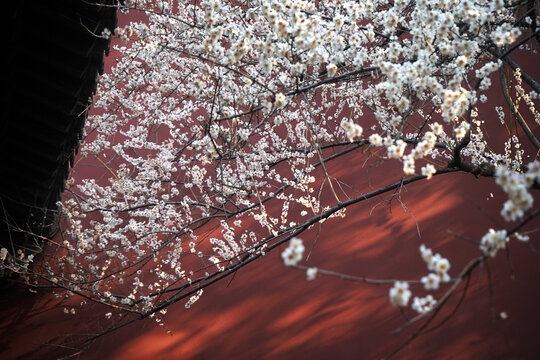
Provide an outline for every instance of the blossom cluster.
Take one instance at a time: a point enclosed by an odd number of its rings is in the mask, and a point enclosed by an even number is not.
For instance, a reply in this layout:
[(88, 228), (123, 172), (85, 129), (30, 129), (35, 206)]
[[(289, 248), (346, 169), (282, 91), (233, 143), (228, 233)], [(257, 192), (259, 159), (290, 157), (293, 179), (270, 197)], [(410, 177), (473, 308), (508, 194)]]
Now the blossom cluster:
[(25, 274), (28, 270), (34, 260), (34, 254), (27, 254), (21, 249), (16, 250), (15, 254), (11, 254), (7, 248), (2, 247), (0, 250), (0, 277), (5, 275), (5, 270), (9, 270), (6, 275), (10, 273)]
[(448, 273), (450, 267), (450, 263), (448, 259), (444, 258), (439, 254), (433, 254), (433, 251), (422, 244), (419, 249), (421, 254), (422, 258), (426, 264), (428, 269), (433, 272), (422, 278), (422, 282), (426, 290), (434, 290), (438, 289), (439, 282), (446, 282), (450, 281), (450, 277)]
[[(419, 249), (422, 257), (428, 268), (432, 272), (421, 278), (421, 282), (425, 290), (430, 291), (438, 290), (440, 283), (449, 282), (451, 279), (448, 273), (450, 266), (450, 262), (439, 254), (433, 254), (433, 251), (422, 244)], [(408, 282), (404, 281), (396, 281), (389, 292), (390, 303), (395, 306), (407, 306), (412, 295)], [(436, 306), (437, 302), (432, 295), (429, 294), (422, 298), (415, 296), (411, 308), (420, 314), (424, 314), (432, 310)]]
[(421, 314), (425, 314), (432, 310), (436, 305), (437, 303), (435, 299), (434, 299), (432, 295), (428, 294), (427, 296), (422, 298), (416, 297), (413, 300), (412, 309)]
[(345, 119), (341, 122), (341, 126), (345, 131), (345, 135), (349, 141), (351, 141), (355, 138), (357, 138), (361, 137), (363, 130), (361, 126), (357, 124), (355, 124)]
[(481, 240), (480, 247), (484, 254), (494, 257), (499, 249), (504, 249), (509, 239), (506, 230), (502, 230), (496, 231), (490, 228), (488, 232), (483, 236)]
[(513, 171), (502, 165), (497, 168), (496, 173), (496, 182), (505, 192), (509, 198), (504, 204), (501, 214), (506, 221), (514, 221), (523, 217), (525, 211), (529, 210), (533, 204), (533, 198), (528, 189), (532, 187), (535, 183), (540, 185), (540, 161), (536, 160), (528, 164), (528, 169), (526, 173), (520, 173)]
[[(104, 30), (101, 36), (121, 40), (115, 46), (117, 61), (111, 72), (102, 76), (84, 134), (79, 166), (103, 167), (103, 175), (95, 179), (70, 180), (67, 184), (70, 193), (60, 204), (64, 231), (62, 241), (56, 244), (58, 255), (44, 266), (46, 278), (60, 287), (87, 294), (105, 304), (130, 306), (130, 311), (145, 311), (159, 305), (168, 289), (175, 288), (180, 299), (194, 283), (203, 285), (214, 275), (240, 266), (245, 258), (261, 256), (279, 239), (292, 234), (312, 218), (321, 223), (345, 215), (345, 207), (323, 217), (339, 203), (366, 192), (360, 176), (350, 179), (326, 164), (356, 150), (347, 167), (374, 168), (380, 162), (397, 165), (396, 181), (419, 174), (429, 180), (455, 159), (474, 167), (497, 167), (497, 180), (509, 197), (502, 216), (513, 221), (520, 218), (532, 205), (531, 185), (539, 180), (538, 163), (532, 162), (524, 175), (516, 171), (523, 168), (523, 148), (512, 125), (504, 138), (508, 146), (500, 153), (485, 128), (506, 129), (505, 109), (491, 102), (491, 80), (506, 64), (492, 54), (524, 38), (531, 23), (516, 21), (521, 6), (509, 6), (503, 1), (424, 0), (413, 2), (350, 1), (254, 0), (241, 5), (236, 1), (203, 0), (199, 2), (126, 1), (121, 10), (147, 9), (146, 18), (119, 29)], [(424, 247), (420, 250), (430, 272), (421, 281), (426, 290), (436, 290), (441, 282), (449, 281), (450, 262)], [(286, 265), (293, 266), (303, 259), (303, 241), (294, 237), (281, 255)], [(396, 283), (390, 295), (392, 304), (405, 306), (412, 297), (407, 283)], [(520, 82), (519, 100), (535, 113), (539, 98)], [(479, 99), (485, 107), (496, 105), (500, 117), (493, 122), (480, 112)], [(413, 300), (416, 309), (424, 311), (435, 302), (431, 298)], [(489, 254), (501, 245), (490, 237), (483, 245)], [(306, 272), (308, 280), (317, 277), (314, 267)], [(523, 82), (528, 78), (516, 70)]]

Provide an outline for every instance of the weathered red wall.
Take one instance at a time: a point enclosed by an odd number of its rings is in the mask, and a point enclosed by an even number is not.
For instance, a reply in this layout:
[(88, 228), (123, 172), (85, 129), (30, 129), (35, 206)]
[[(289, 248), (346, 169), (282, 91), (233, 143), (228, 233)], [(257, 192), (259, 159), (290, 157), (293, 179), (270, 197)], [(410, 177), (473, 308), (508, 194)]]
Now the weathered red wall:
[[(283, 266), (278, 252), (274, 252), (240, 271), (229, 286), (224, 282), (207, 289), (199, 301), (188, 311), (180, 304), (170, 308), (163, 320), (165, 326), (158, 326), (151, 321), (141, 321), (97, 341), (81, 354), (83, 359), (318, 359), (381, 358), (405, 340), (410, 332), (390, 334), (405, 321), (397, 309), (390, 307), (387, 297), (388, 286), (374, 287), (328, 278), (307, 282), (303, 272), (290, 270)], [(353, 274), (383, 277), (417, 278), (426, 272), (418, 252), (413, 249), (424, 241), (452, 261), (452, 276), (478, 251), (476, 245), (446, 235), (446, 228), (478, 240), (487, 227), (496, 226), (485, 213), (497, 216), (500, 207), (488, 195), (502, 196), (489, 179), (475, 179), (471, 176), (457, 174), (432, 179), (426, 189), (421, 184), (409, 186), (404, 200), (418, 221), (423, 239), (417, 238), (414, 220), (397, 205), (390, 216), (386, 207), (378, 207), (370, 217), (371, 206), (366, 204), (353, 209), (345, 219), (326, 224), (323, 228), (308, 264)], [(465, 302), (444, 326), (418, 338), (396, 357), (415, 359), (497, 358), (536, 359), (540, 354), (537, 343), (540, 320), (540, 280), (539, 255), (528, 244), (512, 242), (509, 264), (503, 252), (490, 262), (493, 275), (493, 301), (496, 319), (492, 322), (485, 267), (474, 272)], [(95, 331), (95, 314), (103, 317), (103, 309), (90, 305), (75, 315), (67, 314), (45, 293), (33, 294), (27, 291), (4, 289), (1, 332), (3, 358), (50, 358), (66, 351), (42, 345), (56, 336)], [(457, 302), (458, 291), (440, 318)], [(503, 311), (509, 315), (505, 321), (497, 315)], [(454, 190), (456, 179), (465, 184)], [(309, 246), (311, 240), (307, 233), (303, 237)], [(512, 281), (512, 266), (516, 276)]]

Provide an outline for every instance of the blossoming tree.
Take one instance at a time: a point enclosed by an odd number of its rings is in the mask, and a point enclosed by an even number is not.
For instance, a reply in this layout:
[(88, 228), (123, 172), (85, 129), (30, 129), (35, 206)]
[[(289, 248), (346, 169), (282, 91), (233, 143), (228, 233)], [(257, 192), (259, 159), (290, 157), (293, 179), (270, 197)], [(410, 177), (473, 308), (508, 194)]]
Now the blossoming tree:
[[(535, 2), (493, 0), (343, 1), (259, 0), (245, 1), (128, 1), (119, 7), (145, 15), (144, 20), (96, 36), (119, 37), (117, 64), (102, 79), (94, 102), (95, 114), (88, 119), (81, 154), (105, 169), (103, 178), (70, 182), (69, 192), (61, 204), (62, 239), (49, 244), (43, 264), (26, 270), (24, 261), (2, 249), (3, 266), (35, 275), (28, 281), (55, 286), (143, 319), (182, 300), (187, 309), (201, 296), (204, 288), (231, 275), (244, 266), (281, 246), (284, 265), (307, 271), (308, 280), (321, 276), (355, 277), (301, 265), (305, 249), (301, 234), (318, 223), (339, 221), (349, 207), (373, 199), (394, 199), (403, 186), (460, 171), (479, 177), (491, 177), (508, 195), (500, 214), (507, 222), (506, 228), (487, 229), (468, 265), (451, 273), (451, 261), (423, 245), (417, 258), (426, 262), (426, 271), (413, 281), (355, 278), (366, 283), (387, 284), (390, 304), (401, 307), (411, 306), (418, 314), (410, 323), (437, 312), (452, 292), (478, 266), (516, 239), (527, 241), (529, 236), (521, 231), (527, 223), (537, 221), (540, 209), (533, 207), (534, 193), (540, 186), (540, 162), (534, 160), (540, 147), (537, 136), (540, 120), (537, 108), (540, 84), (521, 67), (518, 60), (535, 54), (540, 32)], [(354, 156), (359, 170), (384, 171), (385, 181), (365, 186), (365, 182), (346, 182), (327, 165)], [(506, 103), (496, 103), (492, 82), (498, 84)], [(438, 300), (428, 293), (444, 286), (448, 291)], [(418, 283), (423, 291), (412, 295), (410, 283)]]

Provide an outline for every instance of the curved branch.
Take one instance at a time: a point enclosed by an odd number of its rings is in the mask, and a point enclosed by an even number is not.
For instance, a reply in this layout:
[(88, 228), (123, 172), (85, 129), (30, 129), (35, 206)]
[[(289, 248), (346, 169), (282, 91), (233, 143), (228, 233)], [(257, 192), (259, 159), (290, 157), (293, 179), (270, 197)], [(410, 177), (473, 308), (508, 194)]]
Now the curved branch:
[(506, 74), (506, 70), (502, 67), (499, 71), (500, 76), (501, 88), (505, 99), (507, 103), (510, 108), (513, 115), (531, 142), (536, 148), (538, 151), (540, 148), (540, 143), (534, 135), (528, 125), (523, 118), (517, 109), (513, 102), (511, 98), (508, 90), (508, 86)]
[(528, 73), (521, 68), (518, 63), (517, 63), (508, 55), (503, 54), (496, 49), (491, 49), (489, 50), (492, 54), (506, 63), (515, 71), (519, 68), (521, 72), (522, 78), (532, 89), (538, 93), (540, 93), (540, 84)]

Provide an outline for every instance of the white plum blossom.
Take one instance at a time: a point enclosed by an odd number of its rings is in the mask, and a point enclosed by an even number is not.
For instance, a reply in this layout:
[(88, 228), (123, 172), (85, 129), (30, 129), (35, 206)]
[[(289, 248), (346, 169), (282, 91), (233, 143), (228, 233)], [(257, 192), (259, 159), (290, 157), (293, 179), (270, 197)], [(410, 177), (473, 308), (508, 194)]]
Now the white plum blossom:
[(359, 137), (363, 134), (363, 130), (361, 126), (350, 121), (346, 119), (341, 122), (341, 126), (345, 131), (345, 135), (349, 141), (353, 141), (354, 139)]
[(376, 134), (372, 134), (371, 136), (370, 134), (369, 140), (370, 144), (376, 146), (382, 146), (383, 144), (382, 138), (380, 135)]
[(298, 262), (302, 260), (303, 255), (305, 248), (301, 239), (294, 237), (289, 242), (289, 246), (282, 252), (281, 256), (285, 265), (288, 266), (294, 266), (298, 264)]
[(531, 239), (530, 238), (528, 235), (515, 232), (514, 235), (516, 238), (517, 239), (523, 242), (527, 242)]
[(299, 238), (293, 237), (289, 242), (289, 248), (291, 248), (294, 252), (298, 253), (303, 254), (305, 248), (303, 244), (303, 241)]
[(523, 217), (525, 212), (531, 208), (533, 204), (533, 198), (528, 189), (536, 182), (540, 182), (539, 172), (540, 162), (537, 161), (529, 163), (528, 170), (525, 174), (509, 170), (506, 166), (502, 165), (497, 168), (495, 174), (497, 184), (501, 186), (508, 196), (509, 199), (505, 202), (501, 211), (501, 214), (506, 221), (515, 221)]
[(308, 281), (315, 280), (316, 277), (318, 273), (318, 269), (315, 267), (311, 267), (307, 269), (306, 272), (307, 279)]
[(389, 290), (390, 303), (395, 306), (407, 306), (412, 293), (409, 289), (409, 284), (406, 282), (402, 282), (398, 281), (394, 283), (394, 286)]
[(413, 175), (415, 172), (415, 162), (414, 157), (410, 156), (406, 156), (408, 157), (404, 157), (403, 162), (403, 170), (404, 174), (409, 175)]
[(467, 133), (470, 129), (470, 124), (465, 122), (462, 122), (461, 125), (454, 130), (455, 136), (457, 140), (461, 140), (465, 137)]
[(435, 270), (440, 273), (447, 273), (450, 268), (450, 262), (445, 258), (440, 258), (435, 264)]
[(432, 295), (427, 295), (426, 297), (422, 298), (416, 297), (413, 299), (413, 303), (411, 306), (411, 308), (420, 314), (425, 314), (432, 310), (435, 306), (436, 306), (437, 302), (433, 297)]
[(430, 164), (425, 165), (427, 166), (422, 167), (421, 172), (424, 177), (425, 175), (428, 180), (431, 179), (436, 172), (436, 170), (434, 166)]
[(387, 151), (388, 157), (391, 158), (399, 158), (403, 156), (405, 150), (406, 144), (405, 142), (401, 140), (397, 140), (395, 144), (388, 146)]
[(502, 230), (496, 231), (493, 229), (489, 229), (488, 233), (487, 233), (481, 238), (480, 248), (483, 252), (483, 253), (492, 257), (495, 257), (498, 250), (500, 249), (504, 249), (509, 239), (508, 239), (506, 230)]
[(108, 28), (104, 28), (102, 31), (101, 36), (105, 38), (105, 39), (109, 39), (112, 33)]
[(293, 251), (292, 249), (288, 248), (286, 248), (281, 254), (281, 256), (286, 266), (292, 266), (297, 265), (298, 262), (302, 259), (302, 255)]
[(425, 263), (429, 265), (431, 263), (433, 255), (433, 253), (431, 249), (426, 247), (423, 243), (419, 248), (421, 255), (421, 256)]
[(276, 95), (276, 97), (275, 104), (276, 108), (282, 108), (285, 104), (286, 98), (284, 94), (280, 93)]
[(431, 128), (434, 134), (438, 136), (443, 134), (444, 132), (444, 127), (440, 124), (437, 122), (433, 122), (435, 123), (430, 124), (430, 128)]
[(421, 281), (424, 286), (425, 290), (436, 290), (439, 288), (440, 278), (438, 274), (432, 273), (428, 274), (428, 275), (421, 278)]
[(1, 248), (0, 251), (0, 260), (2, 261), (6, 260), (8, 254), (8, 250), (5, 248)]
[[(448, 273), (451, 266), (449, 260), (443, 257), (439, 254), (433, 254), (432, 250), (428, 248), (423, 244), (419, 248), (422, 258), (427, 266), (428, 270), (432, 271), (435, 273), (434, 275), (438, 276), (440, 282), (450, 282), (451, 278)], [(429, 277), (431, 274), (425, 277), (425, 281), (429, 281)], [(423, 278), (422, 282), (427, 289)], [(433, 286), (432, 282), (428, 286)], [(436, 286), (438, 287), (438, 282)]]

